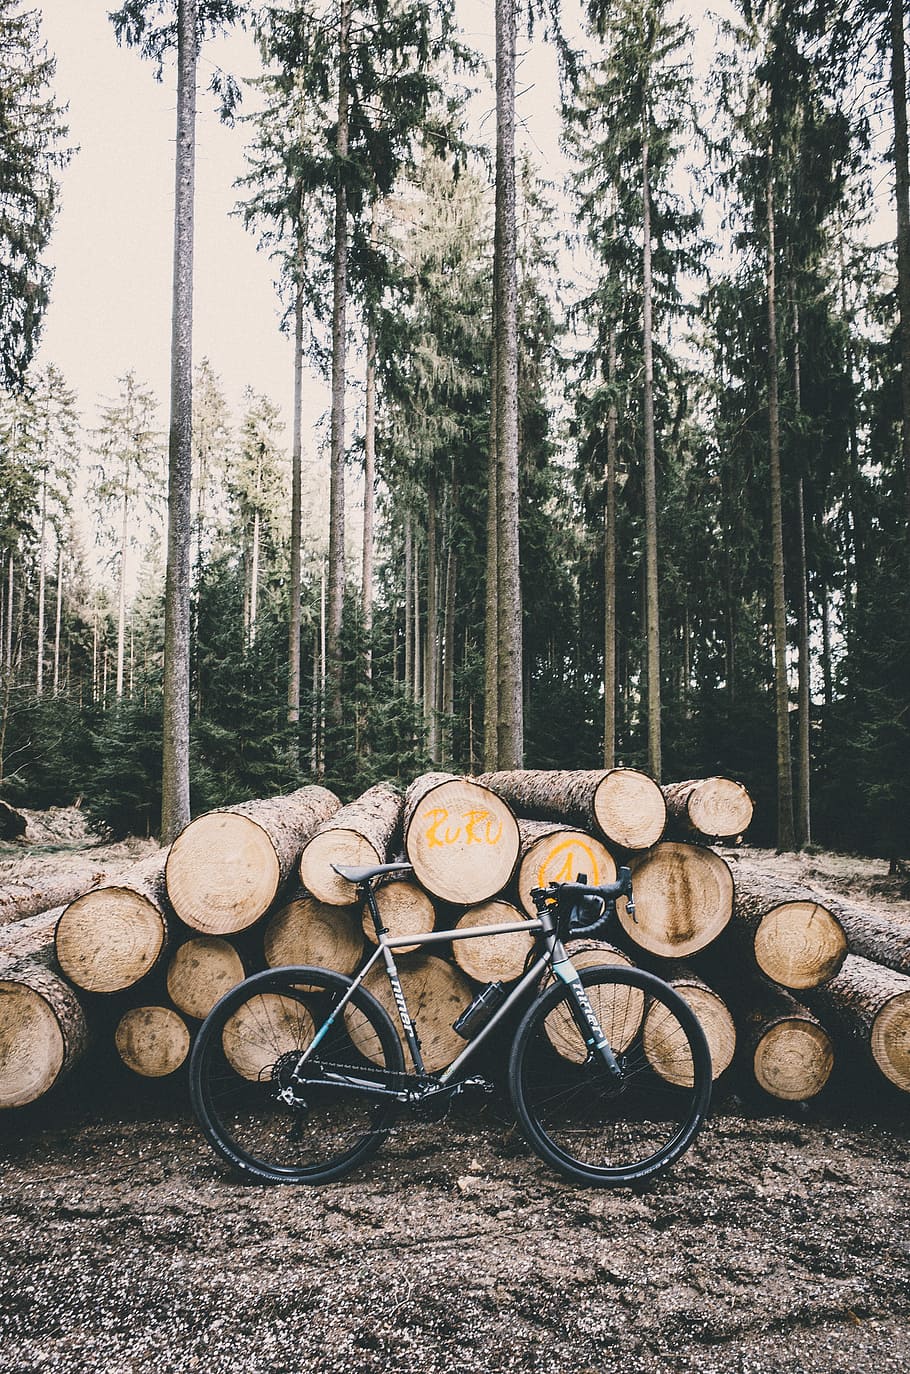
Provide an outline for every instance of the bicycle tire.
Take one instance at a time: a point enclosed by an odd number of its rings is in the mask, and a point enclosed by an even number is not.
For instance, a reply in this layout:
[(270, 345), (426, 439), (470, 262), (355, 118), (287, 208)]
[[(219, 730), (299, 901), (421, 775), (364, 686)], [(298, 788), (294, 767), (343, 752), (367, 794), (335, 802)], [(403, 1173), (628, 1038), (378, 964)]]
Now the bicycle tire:
[(658, 978), (639, 969), (617, 965), (579, 970), (579, 977), (624, 1075), (617, 1084), (598, 1053), (589, 1049), (572, 1013), (570, 987), (558, 981), (534, 1001), (518, 1027), (510, 1055), (509, 1086), (518, 1119), (529, 1144), (546, 1163), (577, 1183), (608, 1187), (641, 1183), (668, 1168), (691, 1144), (704, 1121), (710, 1098), (712, 1078), (710, 1052), (698, 1019), (678, 992)]
[[(390, 1017), (372, 995), (358, 987), (337, 1019), (332, 1016), (353, 980), (326, 969), (296, 965), (255, 974), (231, 990), (215, 1005), (199, 1031), (190, 1061), (191, 1103), (203, 1133), (220, 1157), (249, 1178), (270, 1182), (321, 1184), (343, 1176), (378, 1150), (400, 1105), (393, 1097), (367, 1093), (361, 1088), (344, 1086), (344, 1076), (390, 1090), (399, 1086), (404, 1067), (403, 1049)], [(328, 1022), (317, 1049), (300, 1071), (300, 1054)], [(293, 1071), (303, 1072), (304, 1081), (291, 1088)], [(281, 1100), (281, 1090), (290, 1091), (297, 1101)], [(356, 1022), (357, 1048), (347, 1028)]]

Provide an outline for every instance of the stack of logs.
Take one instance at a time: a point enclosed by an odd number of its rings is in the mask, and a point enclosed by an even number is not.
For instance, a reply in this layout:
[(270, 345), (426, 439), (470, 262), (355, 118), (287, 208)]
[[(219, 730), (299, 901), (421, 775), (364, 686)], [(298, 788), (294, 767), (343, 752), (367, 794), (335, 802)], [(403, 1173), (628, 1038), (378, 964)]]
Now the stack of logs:
[[(124, 1064), (143, 1077), (165, 1078), (185, 1063), (196, 1027), (223, 993), (258, 967), (313, 963), (353, 975), (376, 940), (371, 921), (332, 864), (365, 866), (406, 855), (414, 875), (384, 882), (377, 897), (384, 924), (395, 937), (436, 929), (514, 922), (535, 915), (530, 889), (582, 875), (595, 886), (613, 881), (619, 861), (632, 866), (636, 913), (619, 899), (614, 944), (588, 939), (573, 946), (576, 965), (643, 962), (674, 984), (694, 1008), (707, 1034), (716, 1079), (737, 1061), (767, 1094), (802, 1101), (820, 1092), (842, 1052), (856, 1045), (894, 1086), (910, 1093), (910, 929), (851, 903), (779, 884), (743, 848), (719, 852), (711, 844), (740, 838), (751, 820), (752, 802), (741, 784), (719, 777), (660, 786), (638, 769), (500, 772), (469, 779), (436, 772), (418, 777), (405, 793), (381, 783), (347, 806), (322, 786), (208, 813), (194, 820), (173, 844), (119, 876), (61, 896), (48, 911), (20, 904), (20, 919), (10, 919), (0, 903), (0, 1107), (20, 1107), (42, 1096), (107, 1032)], [(402, 947), (399, 967), (407, 1002), (418, 1023), (426, 1066), (438, 1071), (465, 1045), (452, 1026), (482, 985), (519, 979), (534, 944), (530, 933), (433, 945), (433, 955)], [(398, 1022), (383, 970), (376, 964), (365, 983)], [(647, 1053), (649, 1025), (643, 1008), (643, 1042)]]

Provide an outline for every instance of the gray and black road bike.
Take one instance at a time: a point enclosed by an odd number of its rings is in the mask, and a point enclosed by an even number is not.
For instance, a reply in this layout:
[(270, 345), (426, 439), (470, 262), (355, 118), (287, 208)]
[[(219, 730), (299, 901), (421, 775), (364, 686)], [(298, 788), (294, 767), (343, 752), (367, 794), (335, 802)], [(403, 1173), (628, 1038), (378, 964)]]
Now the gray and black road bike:
[[(430, 1114), (467, 1090), (493, 1090), (486, 1077), (464, 1072), (481, 1046), (525, 1004), (508, 1052), (508, 1084), (517, 1118), (530, 1145), (550, 1166), (583, 1185), (615, 1186), (640, 1183), (670, 1166), (690, 1146), (706, 1115), (712, 1079), (710, 1057), (703, 1031), (689, 1006), (672, 987), (646, 971), (620, 964), (576, 969), (564, 941), (600, 930), (613, 916), (615, 899), (626, 896), (633, 914), (630, 870), (620, 869), (618, 882), (597, 888), (579, 880), (532, 891), (537, 918), (482, 927), (389, 937), (375, 901), (374, 886), (387, 875), (411, 872), (409, 865), (398, 863), (365, 868), (336, 867), (336, 872), (355, 885), (374, 922), (378, 947), (355, 979), (316, 967), (284, 967), (255, 974), (227, 993), (212, 1010), (197, 1036), (190, 1065), (191, 1098), (202, 1130), (218, 1154), (248, 1177), (271, 1182), (323, 1183), (341, 1177), (378, 1150), (397, 1113), (408, 1105)], [(536, 946), (524, 975), (509, 991), (496, 982), (481, 991), (455, 1024), (467, 1045), (441, 1073), (425, 1071), (417, 1027), (406, 1003), (394, 957), (395, 949), (437, 945), (461, 938), (490, 938), (514, 932), (533, 932)], [(401, 1030), (364, 986), (364, 977), (383, 960)], [(412, 1064), (406, 1070), (402, 1041)]]

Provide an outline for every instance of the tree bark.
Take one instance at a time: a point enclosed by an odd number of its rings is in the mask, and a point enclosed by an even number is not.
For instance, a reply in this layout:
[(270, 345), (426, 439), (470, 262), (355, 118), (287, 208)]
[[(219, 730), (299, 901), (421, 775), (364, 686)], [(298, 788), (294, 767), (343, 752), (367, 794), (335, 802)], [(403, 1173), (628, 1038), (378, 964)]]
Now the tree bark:
[(45, 453), (45, 466), (42, 471), (40, 528), (38, 558), (39, 585), (38, 589), (37, 632), (36, 694), (39, 698), (43, 693), (45, 624), (45, 599), (46, 577), (45, 561), (46, 553), (47, 499), (47, 457)]
[(58, 563), (57, 576), (53, 672), (53, 695), (57, 695), (59, 691), (60, 679), (60, 660), (63, 580), (63, 547), (61, 542), (58, 546)]
[(88, 860), (74, 856), (69, 862), (65, 873), (52, 873), (19, 881), (6, 882), (0, 889), (0, 935), (3, 927), (30, 917), (54, 907), (63, 906), (99, 884), (116, 881), (116, 875)]
[(645, 136), (642, 147), (643, 265), (643, 380), (645, 560), (645, 607), (648, 716), (648, 768), (655, 779), (660, 780), (662, 767), (661, 730), (660, 634), (657, 538), (656, 455), (654, 412), (651, 215), (649, 169), (649, 143)]
[(375, 328), (371, 322), (368, 327), (367, 340), (364, 445), (364, 506), (362, 556), (362, 623), (364, 639), (364, 673), (367, 684), (372, 681), (373, 589), (374, 567), (375, 481), (376, 387), (376, 341)]
[(764, 982), (743, 1021), (743, 1046), (756, 1081), (763, 1091), (780, 1100), (801, 1101), (810, 1099), (818, 1094), (827, 1082), (834, 1065), (834, 1049), (829, 1033), (807, 1008), (779, 989)]
[(901, 445), (905, 485), (905, 518), (910, 536), (910, 156), (908, 146), (907, 92), (904, 31), (905, 7), (901, 0), (891, 0), (890, 11), (891, 46), (891, 82), (894, 131), (895, 191), (897, 218), (897, 257), (901, 371)]
[[(302, 527), (302, 406), (303, 372), (304, 297), (302, 281), (298, 281), (295, 292), (294, 384), (292, 444), (292, 480), (288, 646), (289, 651), (287, 717), (291, 733), (289, 744), (289, 762), (295, 773), (300, 764), (299, 731), (301, 683), (301, 549)], [(298, 227), (298, 273), (302, 270), (302, 246)]]
[(496, 297), (497, 467), (498, 634), (497, 641), (499, 693), (498, 712), (498, 762), (500, 767), (519, 768), (523, 762), (522, 624), (519, 543), (518, 360), (516, 258), (516, 208), (514, 135), (515, 113), (515, 59), (517, 16), (517, 0), (496, 0), (496, 217), (494, 287)]
[(886, 1078), (902, 1091), (910, 1093), (910, 977), (850, 954), (835, 978), (810, 994), (813, 1008), (843, 1031), (871, 1057)]
[(734, 920), (731, 924), (730, 933), (740, 951), (745, 950), (763, 974), (777, 984), (796, 992), (815, 987), (833, 977), (840, 968), (849, 949), (844, 930), (823, 899), (807, 887), (780, 882), (765, 872), (759, 863), (752, 864), (738, 855), (732, 858), (735, 888)]
[(189, 750), (190, 674), (190, 578), (192, 425), (193, 220), (195, 140), (197, 35), (197, 0), (177, 0), (178, 70), (174, 257), (168, 488), (168, 518), (163, 691), (162, 813), (161, 837), (168, 844), (190, 819)]
[(498, 569), (499, 565), (497, 539), (498, 505), (498, 468), (496, 434), (497, 426), (497, 395), (498, 389), (496, 359), (495, 301), (494, 293), (494, 326), (491, 373), (490, 414), (490, 432), (488, 462), (486, 536), (484, 669), (484, 731), (483, 744), (484, 766), (488, 771), (499, 767), (498, 741), (499, 697), (498, 633)]
[(0, 1109), (25, 1106), (43, 1096), (84, 1054), (88, 1041), (88, 1030), (84, 1011), (75, 993), (54, 970), (51, 962), (53, 918), (57, 913), (46, 913), (48, 930), (41, 948), (26, 958), (0, 952)]
[(792, 770), (789, 725), (789, 691), (787, 665), (787, 620), (785, 595), (778, 383), (778, 356), (776, 310), (775, 216), (772, 171), (769, 170), (766, 191), (767, 237), (766, 279), (768, 331), (768, 400), (770, 497), (771, 509), (773, 628), (777, 744), (777, 846), (780, 851), (792, 851), (795, 847)]
[(349, 62), (351, 15), (351, 0), (340, 0), (338, 55), (338, 92), (336, 146), (333, 265), (332, 349), (328, 609), (327, 626), (327, 718), (333, 734), (333, 751), (338, 749), (337, 732), (342, 722), (342, 672), (341, 639), (344, 592), (345, 495), (344, 490), (346, 358), (346, 326), (348, 251), (346, 168), (349, 138)]
[(616, 661), (616, 494), (618, 413), (613, 395), (616, 379), (617, 353), (615, 324), (611, 322), (608, 343), (608, 382), (610, 393), (607, 420), (606, 448), (607, 452), (604, 531), (604, 619), (605, 637), (604, 660), (604, 768), (611, 769), (615, 766), (616, 743), (616, 696), (617, 684)]
[(439, 748), (437, 698), (438, 585), (437, 554), (437, 508), (435, 475), (430, 474), (427, 481), (427, 587), (426, 648), (424, 694), (424, 714), (427, 724), (427, 752), (431, 761), (439, 764)]

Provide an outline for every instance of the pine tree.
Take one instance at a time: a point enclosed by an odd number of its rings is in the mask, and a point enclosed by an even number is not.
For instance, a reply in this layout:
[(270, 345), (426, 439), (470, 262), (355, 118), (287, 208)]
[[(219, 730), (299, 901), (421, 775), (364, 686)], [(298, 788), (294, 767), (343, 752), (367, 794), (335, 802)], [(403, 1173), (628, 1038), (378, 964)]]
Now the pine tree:
[(57, 174), (69, 162), (73, 150), (67, 146), (68, 128), (64, 121), (66, 110), (57, 103), (51, 89), (56, 65), (40, 35), (40, 11), (24, 9), (20, 0), (0, 0), (0, 124), (3, 152), (0, 162), (0, 384), (13, 389), (20, 389), (39, 341), (44, 314), (48, 304), (52, 273), (44, 259), (58, 210), (59, 190)]

